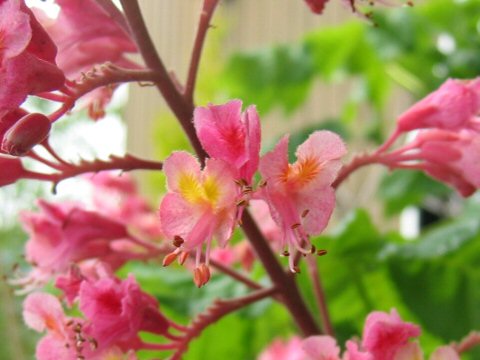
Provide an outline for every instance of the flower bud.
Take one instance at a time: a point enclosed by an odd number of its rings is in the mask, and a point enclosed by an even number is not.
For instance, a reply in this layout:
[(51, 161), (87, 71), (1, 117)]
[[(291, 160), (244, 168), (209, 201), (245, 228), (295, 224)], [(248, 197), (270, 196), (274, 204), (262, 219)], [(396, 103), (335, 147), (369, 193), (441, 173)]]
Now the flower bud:
[(5, 134), (1, 146), (1, 150), (9, 154), (16, 156), (22, 156), (29, 152), (34, 146), (42, 142), (48, 135), (51, 128), (50, 120), (45, 115), (38, 113), (33, 113), (25, 116), (13, 125)]
[(0, 155), (0, 168), (2, 169), (0, 173), (0, 186), (4, 186), (13, 183), (22, 178), (25, 173), (25, 169), (23, 168), (22, 163), (20, 159), (8, 156)]

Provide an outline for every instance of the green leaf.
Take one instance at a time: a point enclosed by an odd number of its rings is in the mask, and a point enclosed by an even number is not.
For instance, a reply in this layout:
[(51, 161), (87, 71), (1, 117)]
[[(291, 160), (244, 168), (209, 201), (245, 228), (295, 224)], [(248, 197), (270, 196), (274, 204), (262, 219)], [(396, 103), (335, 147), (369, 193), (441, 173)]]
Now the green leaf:
[(477, 266), (480, 261), (480, 222), (477, 205), (474, 214), (467, 213), (457, 219), (433, 228), (415, 242), (391, 247), (385, 252), (390, 273), (402, 298), (405, 303), (421, 322), (425, 329), (447, 341), (457, 340), (465, 336), (471, 329), (480, 328), (480, 309), (477, 305), (480, 301), (480, 271)]
[(408, 206), (419, 205), (429, 196), (444, 197), (451, 193), (450, 189), (444, 185), (428, 177), (421, 172), (405, 170), (397, 170), (386, 175), (381, 182), (378, 192), (379, 196), (383, 200), (386, 214), (391, 215), (397, 214)]

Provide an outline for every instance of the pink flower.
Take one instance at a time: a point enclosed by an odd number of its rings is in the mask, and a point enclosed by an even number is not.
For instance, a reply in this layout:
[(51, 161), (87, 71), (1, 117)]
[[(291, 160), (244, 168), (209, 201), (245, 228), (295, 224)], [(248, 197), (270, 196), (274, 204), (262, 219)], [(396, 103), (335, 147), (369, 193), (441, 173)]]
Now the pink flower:
[[(70, 80), (76, 80), (96, 66), (108, 62), (126, 68), (138, 68), (139, 66), (127, 58), (126, 54), (137, 52), (136, 45), (127, 33), (93, 0), (57, 0), (57, 4), (62, 8), (56, 20), (49, 19), (38, 11), (39, 17), (49, 34), (58, 46), (59, 53), (57, 59), (59, 66)], [(83, 99), (88, 109), (89, 116), (96, 120), (105, 116), (105, 106), (110, 102), (114, 89), (110, 87), (102, 87), (88, 94)]]
[(434, 128), (450, 130), (473, 129), (480, 130), (478, 116), (480, 109), (480, 95), (479, 93), (480, 79), (469, 81), (465, 81), (453, 79), (448, 79), (441, 87), (414, 105), (397, 119), (397, 123), (398, 131), (403, 132), (425, 128)]
[(320, 14), (323, 12), (325, 6), (328, 1), (329, 0), (305, 0), (305, 1), (310, 8), (313, 13)]
[(389, 154), (384, 155), (385, 160), (385, 164), (392, 168), (396, 167), (417, 169), (422, 170), (429, 175), (456, 188), (461, 195), (466, 197), (472, 195), (476, 189), (480, 187), (480, 167), (477, 160), (480, 153), (480, 137), (478, 133), (472, 130), (451, 131), (436, 129), (426, 129), (420, 131), (413, 141), (401, 148)]
[(129, 227), (131, 231), (148, 240), (157, 240), (162, 237), (162, 233), (159, 220), (157, 214), (147, 202), (140, 194), (136, 184), (132, 177), (126, 173), (101, 172), (89, 177), (93, 186), (93, 203), (96, 209), (101, 213), (115, 219)]
[(85, 281), (80, 285), (79, 302), (80, 309), (88, 320), (84, 330), (97, 341), (99, 347), (103, 349), (117, 346), (124, 350), (139, 349), (143, 344), (138, 335), (141, 330), (161, 335), (166, 333), (169, 327), (169, 322), (159, 311), (156, 299), (142, 291), (132, 275), (125, 280), (121, 280), (113, 278), (104, 278), (94, 282)]
[(31, 328), (39, 332), (48, 332), (38, 343), (36, 349), (36, 359), (41, 360), (76, 360), (81, 359), (90, 360), (121, 359), (136, 360), (135, 353), (124, 353), (117, 347), (99, 347), (97, 340), (92, 337), (86, 330), (82, 319), (72, 318), (66, 316), (58, 299), (52, 295), (44, 293), (32, 293), (25, 299), (23, 314), (25, 323)]
[(28, 95), (33, 95), (43, 92), (56, 90), (63, 86), (65, 78), (62, 71), (55, 65), (56, 47), (37, 21), (31, 12), (22, 1), (10, 0), (3, 0), (0, 4), (0, 12), (2, 16), (0, 22), (0, 84), (0, 119), (7, 112), (16, 108), (25, 100)]
[(309, 355), (312, 360), (340, 360), (340, 348), (338, 347), (335, 339), (329, 336), (313, 336), (306, 339), (302, 342), (302, 347), (305, 353)]
[(237, 171), (235, 175), (236, 179), (243, 179), (247, 184), (251, 184), (252, 178), (258, 167), (261, 136), (259, 118), (255, 106), (248, 107), (244, 113), (241, 112), (243, 103), (239, 100), (233, 100), (223, 105), (209, 105), (206, 107), (197, 107), (194, 112), (194, 124), (200, 141), (203, 147), (212, 158), (220, 159), (231, 164)]
[[(236, 219), (238, 187), (235, 183), (235, 172), (228, 163), (218, 159), (207, 159), (205, 167), (202, 171), (198, 162), (194, 157), (185, 152), (176, 152), (164, 161), (164, 171), (167, 177), (168, 193), (163, 199), (160, 208), (160, 218), (163, 230), (166, 237), (174, 240), (174, 244), (179, 247), (164, 259), (164, 264), (168, 265), (181, 253), (187, 253), (196, 249), (196, 266), (194, 279), (198, 287), (208, 282), (209, 274), (208, 267), (210, 250), (212, 239), (215, 237), (221, 246), (225, 246), (232, 234)], [(206, 244), (205, 265), (200, 266), (200, 259), (204, 243)]]
[(294, 337), (287, 341), (276, 340), (271, 343), (259, 356), (258, 360), (310, 360), (306, 355), (302, 348), (302, 343), (301, 339), (297, 337)]
[[(288, 164), (288, 136), (284, 137), (277, 145), (274, 150), (263, 156), (260, 162), (260, 171), (266, 184), (262, 191), (262, 195), (269, 205), (274, 220), (281, 227), (283, 234), (282, 247), (288, 247), (288, 253), (298, 250), (304, 253), (310, 253), (310, 249), (306, 250), (302, 247), (310, 245), (309, 235), (318, 234), (325, 228), (335, 205), (335, 197), (334, 190), (331, 185), (334, 180), (341, 165), (340, 159), (346, 152), (345, 145), (338, 135), (328, 131), (316, 131), (296, 150), (297, 160), (294, 164)], [(293, 255), (290, 259), (290, 268), (294, 272)]]
[(389, 314), (382, 312), (373, 312), (369, 314), (366, 320), (363, 333), (363, 340), (362, 342), (363, 348), (372, 354), (374, 360), (394, 360), (396, 352), (401, 348), (407, 344), (410, 338), (418, 337), (420, 334), (420, 328), (412, 323), (404, 322), (399, 316), (397, 312), (393, 309)]
[(54, 41), (58, 48), (57, 62), (60, 68), (64, 71), (66, 76), (75, 80), (81, 73), (91, 69), (95, 65), (111, 62), (117, 65), (129, 67), (137, 67), (126, 58), (126, 54), (137, 52), (135, 43), (112, 18), (110, 18), (94, 0), (56, 0), (61, 9), (58, 18), (54, 21), (43, 16), (39, 18)]
[(69, 264), (92, 258), (100, 258), (107, 262), (115, 269), (128, 259), (127, 253), (115, 252), (113, 241), (127, 239), (129, 235), (125, 226), (97, 213), (84, 210), (77, 206), (66, 204), (53, 204), (39, 199), (40, 213), (28, 212), (21, 213), (21, 220), (30, 237), (26, 245), (26, 259), (41, 271), (47, 274), (55, 274), (68, 270)]

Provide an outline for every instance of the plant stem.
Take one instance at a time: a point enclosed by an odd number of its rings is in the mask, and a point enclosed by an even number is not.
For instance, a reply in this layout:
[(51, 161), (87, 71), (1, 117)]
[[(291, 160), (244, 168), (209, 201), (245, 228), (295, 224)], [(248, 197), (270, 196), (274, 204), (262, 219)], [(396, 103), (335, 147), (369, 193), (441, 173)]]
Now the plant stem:
[(210, 26), (210, 22), (216, 7), (218, 4), (219, 0), (204, 0), (202, 11), (192, 52), (184, 96), (188, 102), (193, 103), (194, 92), (201, 55), (207, 32)]
[(365, 154), (354, 157), (350, 163), (343, 166), (338, 175), (336, 179), (332, 185), (333, 188), (338, 188), (342, 182), (348, 178), (352, 173), (361, 167), (371, 164), (379, 162), (379, 155), (373, 154)]
[(257, 254), (264, 266), (272, 281), (276, 287), (283, 302), (292, 315), (294, 320), (304, 335), (309, 336), (321, 333), (321, 332), (314, 320), (303, 299), (295, 282), (294, 277), (286, 274), (262, 234), (257, 225), (251, 216), (248, 211), (244, 211), (242, 218), (242, 227), (249, 239)]
[(312, 256), (307, 256), (307, 267), (309, 271), (315, 294), (318, 303), (318, 307), (320, 311), (322, 319), (323, 327), (324, 332), (328, 335), (335, 336), (327, 305), (326, 297), (323, 288), (320, 275), (320, 271), (317, 265), (316, 259)]
[(196, 135), (192, 120), (194, 106), (192, 102), (186, 101), (183, 96), (178, 90), (167, 71), (155, 48), (146, 26), (139, 7), (138, 0), (120, 0), (128, 23), (133, 36), (147, 67), (159, 74), (159, 78), (155, 83), (168, 105), (179, 121), (195, 151), (199, 155), (200, 159), (205, 159), (207, 155), (203, 149)]
[(255, 290), (259, 290), (264, 288), (259, 284), (249, 278), (229, 267), (222, 264), (221, 263), (211, 259), (210, 264), (215, 268), (223, 273), (244, 284), (251, 289)]
[(205, 328), (229, 314), (253, 303), (274, 295), (278, 290), (274, 287), (270, 288), (259, 290), (245, 296), (229, 300), (216, 300), (213, 305), (204, 312), (198, 315), (192, 322), (183, 338), (183, 340), (179, 343), (176, 351), (170, 359), (171, 360), (180, 360), (183, 354), (187, 349), (189, 344), (194, 338), (198, 337)]

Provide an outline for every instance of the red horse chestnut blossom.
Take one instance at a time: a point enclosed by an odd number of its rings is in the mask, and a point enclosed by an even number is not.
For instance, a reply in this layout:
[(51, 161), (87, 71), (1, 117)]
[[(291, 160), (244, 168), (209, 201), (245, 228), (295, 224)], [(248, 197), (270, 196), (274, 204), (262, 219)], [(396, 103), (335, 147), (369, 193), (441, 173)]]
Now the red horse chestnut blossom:
[[(201, 171), (199, 162), (191, 155), (185, 152), (176, 152), (164, 161), (164, 170), (167, 177), (168, 191), (160, 206), (160, 219), (165, 236), (171, 239), (178, 248), (164, 259), (164, 265), (170, 264), (179, 254), (183, 253), (181, 262), (185, 261), (185, 256), (192, 250), (196, 250), (196, 257), (194, 279), (198, 287), (204, 285), (210, 277), (208, 267), (210, 250), (212, 241), (215, 237), (221, 246), (225, 246), (232, 234), (236, 221), (237, 206), (236, 201), (239, 194), (238, 187), (235, 182), (235, 169), (226, 162), (218, 159), (207, 159), (205, 168)], [(202, 248), (206, 244), (205, 263), (201, 262)]]
[(16, 108), (21, 105), (28, 95), (35, 95), (43, 92), (57, 90), (63, 86), (65, 79), (63, 73), (55, 64), (56, 50), (55, 45), (33, 15), (30, 9), (20, 0), (0, 0), (0, 11), (2, 15), (0, 21), (0, 84), (0, 119), (7, 112)]
[[(262, 190), (262, 195), (269, 205), (273, 218), (283, 231), (282, 247), (287, 248), (289, 254), (297, 250), (306, 254), (312, 251), (304, 247), (310, 245), (309, 235), (318, 234), (325, 228), (335, 205), (335, 194), (331, 185), (335, 179), (341, 164), (339, 160), (346, 152), (345, 145), (338, 135), (328, 131), (316, 131), (296, 150), (297, 161), (293, 164), (288, 164), (288, 136), (283, 137), (274, 150), (263, 156), (260, 162), (260, 171), (266, 184)], [(296, 271), (292, 255), (289, 259), (290, 269), (294, 272)]]

